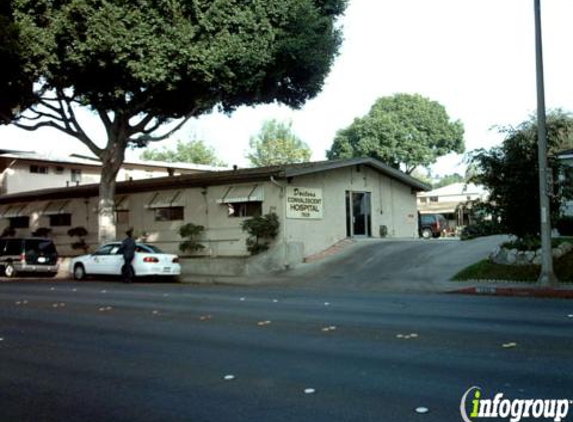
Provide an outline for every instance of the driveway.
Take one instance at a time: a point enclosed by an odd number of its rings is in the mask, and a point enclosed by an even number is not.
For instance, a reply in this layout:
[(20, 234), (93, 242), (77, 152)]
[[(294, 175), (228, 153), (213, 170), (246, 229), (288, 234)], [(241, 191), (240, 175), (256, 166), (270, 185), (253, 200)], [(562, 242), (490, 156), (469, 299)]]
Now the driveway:
[(294, 277), (311, 286), (323, 286), (327, 284), (333, 287), (367, 290), (424, 291), (440, 291), (452, 289), (456, 285), (448, 281), (460, 270), (487, 257), (490, 252), (501, 243), (507, 240), (507, 236), (491, 236), (467, 241), (462, 241), (455, 239), (411, 240), (387, 240), (371, 239), (358, 242), (338, 255), (316, 263), (306, 264), (288, 273), (289, 278)]

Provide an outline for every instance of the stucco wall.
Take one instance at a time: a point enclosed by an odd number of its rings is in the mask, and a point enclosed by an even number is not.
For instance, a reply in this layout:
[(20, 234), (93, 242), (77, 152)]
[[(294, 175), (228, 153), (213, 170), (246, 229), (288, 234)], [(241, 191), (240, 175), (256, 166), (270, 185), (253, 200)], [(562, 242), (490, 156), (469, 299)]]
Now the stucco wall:
[[(285, 191), (273, 182), (251, 183), (233, 186), (252, 186), (256, 184), (264, 186), (263, 213), (276, 212), (281, 222), (280, 233), (273, 246), (278, 249), (287, 250), (286, 245), (303, 244), (302, 255), (307, 256), (321, 251), (346, 237), (346, 210), (345, 197), (346, 191), (367, 192), (371, 193), (371, 220), (373, 237), (380, 237), (380, 226), (386, 226), (390, 237), (417, 237), (416, 198), (410, 187), (387, 177), (365, 166), (346, 168), (293, 178), (289, 185), (310, 188), (321, 188), (324, 202), (323, 218), (319, 220), (286, 219), (286, 206)], [(130, 194), (121, 204), (121, 208), (129, 209), (129, 221), (117, 226), (117, 238), (122, 239), (127, 228), (133, 227), (137, 235), (146, 234), (146, 240), (167, 252), (178, 253), (181, 240), (178, 231), (180, 226), (189, 222), (205, 226), (205, 230), (199, 240), (206, 246), (198, 255), (214, 257), (221, 256), (244, 256), (248, 254), (246, 247), (246, 233), (241, 230), (241, 223), (248, 218), (230, 217), (226, 205), (217, 203), (227, 192), (229, 185), (202, 188), (174, 189), (170, 192), (181, 191), (179, 202), (184, 208), (184, 221), (155, 221), (155, 213), (149, 206), (156, 192)], [(80, 253), (69, 248), (73, 240), (66, 234), (70, 227), (84, 226), (90, 232), (86, 239), (93, 252), (97, 246), (97, 197), (86, 199), (71, 199), (65, 211), (72, 214), (72, 226), (52, 228), (52, 235), (60, 253), (66, 255)], [(38, 213), (49, 204), (45, 201), (30, 204), (37, 212), (31, 213), (30, 229), (17, 229), (18, 236), (27, 236), (39, 227), (49, 227), (49, 218)], [(7, 226), (7, 220), (0, 218), (0, 225)], [(280, 185), (286, 186), (286, 182), (281, 180)], [(285, 251), (285, 262), (289, 261)]]
[[(101, 171), (100, 167), (65, 163), (53, 163), (37, 161), (3, 159), (0, 163), (0, 168), (4, 169), (0, 176), (1, 192), (6, 194), (50, 188), (56, 188), (76, 185), (76, 181), (72, 181), (72, 169), (81, 170), (80, 185), (99, 183)], [(116, 180), (121, 181), (144, 179), (169, 176), (166, 168), (151, 166), (147, 167), (142, 165), (126, 164), (118, 171)], [(43, 174), (29, 172), (31, 164), (47, 168), (47, 173)], [(199, 170), (183, 169), (174, 169), (174, 175), (187, 174), (200, 172)], [(56, 166), (63, 169), (61, 173), (56, 173)]]
[[(399, 182), (389, 178), (365, 166), (361, 166), (359, 172), (356, 167), (349, 167), (317, 174), (293, 178), (290, 185), (300, 187), (322, 189), (324, 208), (322, 219), (286, 219), (286, 242), (300, 242), (304, 244), (304, 255), (307, 256), (322, 251), (337, 242), (347, 237), (346, 220), (346, 191), (367, 192), (371, 193), (371, 220), (373, 237), (380, 237), (380, 226), (386, 226), (390, 237), (417, 237), (416, 197), (409, 187)], [(283, 211), (286, 207), (286, 201), (283, 200)]]

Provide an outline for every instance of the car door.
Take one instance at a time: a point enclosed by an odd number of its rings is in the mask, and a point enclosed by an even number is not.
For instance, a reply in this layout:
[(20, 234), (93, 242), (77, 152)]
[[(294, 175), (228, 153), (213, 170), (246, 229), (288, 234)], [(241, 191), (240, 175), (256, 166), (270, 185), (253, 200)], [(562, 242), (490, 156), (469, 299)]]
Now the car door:
[(109, 259), (108, 257), (109, 274), (114, 275), (121, 275), (121, 269), (124, 264), (124, 260), (123, 255), (120, 251), (120, 244), (117, 244), (111, 249)]
[(84, 261), (85, 269), (87, 274), (99, 274), (106, 275), (111, 274), (111, 266), (110, 262), (111, 252), (113, 248), (118, 246), (115, 244), (107, 244), (102, 246), (95, 252), (87, 257), (88, 258)]

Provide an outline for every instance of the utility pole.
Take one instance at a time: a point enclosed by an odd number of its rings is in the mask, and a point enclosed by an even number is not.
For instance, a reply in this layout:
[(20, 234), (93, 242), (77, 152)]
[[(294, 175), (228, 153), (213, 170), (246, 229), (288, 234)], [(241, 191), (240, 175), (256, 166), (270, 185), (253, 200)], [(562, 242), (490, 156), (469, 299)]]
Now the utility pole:
[(535, 22), (536, 60), (537, 98), (538, 140), (539, 193), (540, 199), (541, 227), (541, 250), (542, 248), (541, 270), (538, 281), (539, 284), (547, 286), (558, 281), (554, 273), (553, 266), (551, 239), (550, 204), (548, 192), (549, 186), (548, 187), (549, 179), (547, 161), (547, 141), (546, 114), (544, 92), (544, 82), (541, 25), (540, 0), (534, 0)]

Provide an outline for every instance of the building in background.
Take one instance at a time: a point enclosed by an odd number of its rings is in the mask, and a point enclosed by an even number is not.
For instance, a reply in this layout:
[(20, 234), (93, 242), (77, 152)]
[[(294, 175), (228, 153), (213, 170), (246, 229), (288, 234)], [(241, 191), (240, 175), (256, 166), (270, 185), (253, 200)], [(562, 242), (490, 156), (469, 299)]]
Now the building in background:
[(487, 200), (488, 194), (484, 187), (473, 184), (459, 183), (455, 183), (440, 188), (425, 192), (420, 192), (417, 196), (418, 210), (420, 214), (442, 214), (448, 221), (450, 227), (458, 227), (468, 225), (468, 210), (462, 206), (468, 201), (473, 201), (478, 199), (483, 201)]
[[(58, 156), (26, 151), (0, 150), (0, 195), (49, 188), (68, 187), (89, 184), (99, 183), (101, 171), (101, 163), (95, 158), (79, 155)], [(221, 170), (226, 170), (226, 168), (184, 163), (174, 163), (134, 160), (125, 160), (117, 176), (117, 181), (126, 181)]]

